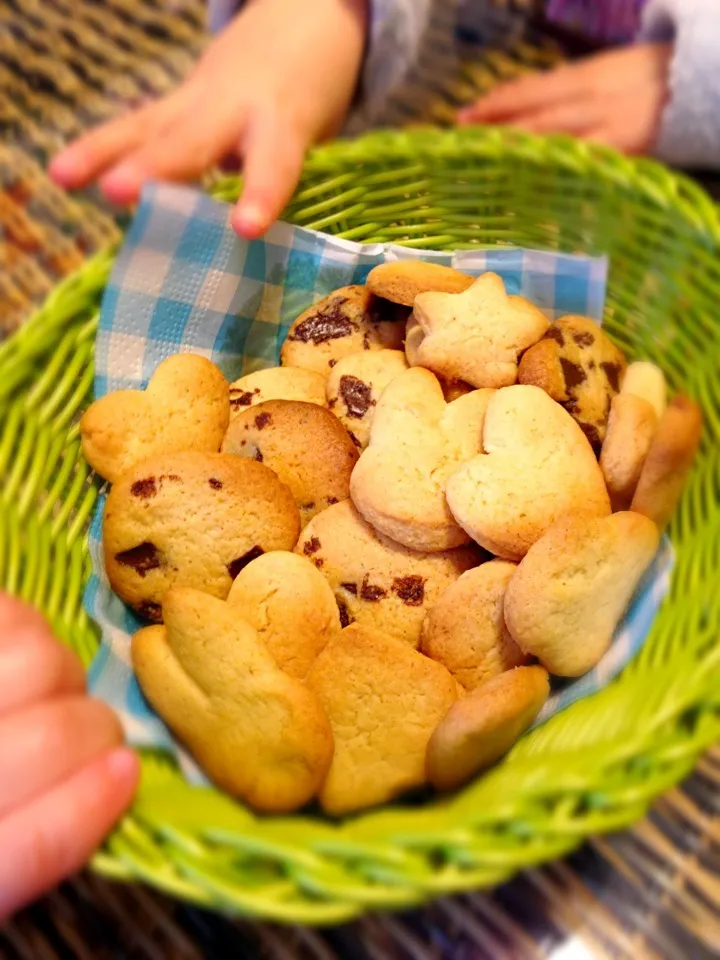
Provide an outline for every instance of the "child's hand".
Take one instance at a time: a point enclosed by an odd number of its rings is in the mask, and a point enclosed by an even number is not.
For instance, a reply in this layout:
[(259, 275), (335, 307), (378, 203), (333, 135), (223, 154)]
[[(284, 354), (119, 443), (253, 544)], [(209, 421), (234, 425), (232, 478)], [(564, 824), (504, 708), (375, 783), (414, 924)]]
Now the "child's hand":
[(33, 899), (82, 866), (131, 801), (138, 782), (139, 766), (136, 756), (122, 745), (122, 732), (114, 714), (106, 706), (85, 696), (83, 669), (73, 654), (53, 638), (45, 622), (35, 611), (4, 595), (0, 595), (0, 923), (15, 909)]
[(662, 111), (668, 97), (668, 78), (672, 47), (668, 44), (642, 44), (595, 55), (573, 64), (564, 65), (545, 73), (534, 73), (500, 86), (458, 114), (458, 123), (505, 124), (540, 133), (562, 132), (609, 144), (629, 154), (647, 153), (652, 147), (658, 132)]
[(49, 170), (57, 183), (70, 188), (80, 187), (99, 177), (102, 190), (113, 201), (122, 204), (134, 202), (145, 179), (193, 180), (230, 155), (240, 155), (244, 169), (245, 189), (234, 214), (233, 227), (249, 238), (262, 234), (282, 210), (296, 186), (308, 145), (339, 127), (354, 94), (363, 53), (368, 0), (252, 0), (207, 51), (188, 80), (179, 89), (159, 101), (105, 125), (79, 139), (54, 159)]

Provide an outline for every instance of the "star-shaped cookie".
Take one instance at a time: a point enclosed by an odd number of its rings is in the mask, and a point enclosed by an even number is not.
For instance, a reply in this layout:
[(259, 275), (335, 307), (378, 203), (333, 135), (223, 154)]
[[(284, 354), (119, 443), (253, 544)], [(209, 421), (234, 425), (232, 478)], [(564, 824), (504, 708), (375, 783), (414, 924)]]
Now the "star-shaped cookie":
[(519, 355), (542, 338), (550, 323), (540, 310), (523, 297), (507, 294), (502, 279), (494, 273), (485, 273), (464, 292), (456, 294), (429, 292), (418, 295), (414, 302), (414, 315), (421, 327), (424, 336), (417, 350), (416, 363), (449, 380), (463, 380), (478, 388), (510, 386), (516, 382)]

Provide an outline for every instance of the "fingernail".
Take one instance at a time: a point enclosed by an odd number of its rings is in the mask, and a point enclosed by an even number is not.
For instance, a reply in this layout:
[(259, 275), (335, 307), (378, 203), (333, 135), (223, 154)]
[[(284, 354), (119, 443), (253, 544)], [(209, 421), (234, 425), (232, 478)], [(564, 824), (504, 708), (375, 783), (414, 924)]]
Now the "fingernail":
[(48, 167), (48, 172), (51, 178), (60, 186), (71, 186), (81, 175), (82, 171), (82, 167), (71, 151), (65, 151), (52, 158)]
[(105, 196), (113, 202), (119, 204), (133, 203), (137, 198), (142, 184), (143, 176), (135, 167), (119, 165), (100, 179), (100, 187)]
[(255, 239), (264, 233), (267, 227), (266, 216), (263, 210), (259, 205), (252, 203), (248, 203), (238, 206), (232, 215), (232, 226), (236, 233), (245, 238), (250, 239)]
[(107, 756), (105, 762), (107, 771), (114, 780), (124, 783), (134, 780), (139, 777), (139, 758), (133, 751), (126, 747), (119, 747), (110, 752)]

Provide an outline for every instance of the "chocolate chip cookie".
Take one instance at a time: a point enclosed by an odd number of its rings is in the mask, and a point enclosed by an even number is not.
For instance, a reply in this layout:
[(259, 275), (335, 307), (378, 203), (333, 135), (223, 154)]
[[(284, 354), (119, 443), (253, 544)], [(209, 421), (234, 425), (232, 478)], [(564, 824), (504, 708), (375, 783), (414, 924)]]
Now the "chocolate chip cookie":
[(281, 352), (282, 366), (305, 368), (327, 376), (337, 361), (350, 354), (362, 351), (386, 349), (402, 349), (405, 332), (405, 322), (409, 313), (408, 309), (373, 295), (364, 285), (354, 285), (338, 289), (306, 310), (293, 322)]
[(122, 475), (112, 488), (107, 500), (103, 522), (103, 541), (106, 571), (113, 590), (143, 617), (154, 622), (161, 622), (163, 597), (171, 586), (189, 586), (224, 600), (234, 580), (246, 564), (270, 550), (293, 550), (300, 530), (300, 519), (291, 491), (263, 464), (225, 454), (187, 452), (150, 457)]
[(394, 350), (361, 351), (343, 358), (333, 368), (327, 381), (326, 393), (329, 408), (346, 428), (358, 449), (364, 450), (368, 443), (371, 424), (380, 395), (388, 384), (407, 369), (408, 365), (403, 352)]
[(611, 401), (619, 392), (626, 367), (625, 357), (598, 325), (588, 318), (568, 314), (551, 325), (543, 338), (523, 354), (518, 371), (518, 383), (538, 386), (564, 407), (578, 423), (597, 453), (600, 449), (606, 433)]
[(223, 452), (258, 461), (273, 470), (295, 497), (303, 527), (316, 514), (329, 505), (350, 497), (350, 477), (359, 455), (355, 445), (340, 421), (328, 410), (315, 404), (298, 401), (270, 400), (252, 407), (232, 419), (222, 446)]

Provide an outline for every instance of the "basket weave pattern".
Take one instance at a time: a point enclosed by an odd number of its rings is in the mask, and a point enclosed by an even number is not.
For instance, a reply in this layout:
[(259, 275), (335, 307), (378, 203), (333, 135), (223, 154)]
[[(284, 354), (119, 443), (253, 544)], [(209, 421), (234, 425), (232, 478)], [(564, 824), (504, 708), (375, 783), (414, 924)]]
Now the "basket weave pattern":
[[(519, 869), (567, 853), (590, 834), (617, 829), (641, 817), (652, 799), (689, 772), (701, 750), (720, 736), (720, 600), (717, 581), (720, 564), (720, 327), (715, 318), (720, 282), (720, 224), (715, 208), (699, 189), (648, 161), (629, 162), (602, 148), (496, 132), (380, 134), (314, 151), (285, 219), (365, 242), (390, 241), (434, 249), (505, 243), (611, 255), (605, 326), (628, 354), (660, 362), (672, 387), (692, 393), (703, 406), (706, 422), (702, 451), (670, 532), (678, 554), (671, 593), (639, 658), (603, 693), (578, 703), (521, 741), (501, 765), (451, 800), (379, 810), (340, 825), (312, 817), (260, 818), (212, 790), (192, 790), (165, 756), (144, 752), (142, 789), (135, 806), (95, 862), (114, 878), (141, 879), (196, 902), (288, 922), (337, 923), (372, 908), (412, 906), (436, 895), (498, 883)], [(89, 663), (99, 640), (82, 607), (82, 590), (90, 569), (85, 536), (98, 487), (81, 458), (76, 418), (91, 399), (93, 345), (100, 299), (113, 262), (105, 253), (58, 287), (35, 317), (0, 349), (0, 477), (0, 585), (44, 609), (55, 631)], [(238, 192), (238, 180), (228, 178), (214, 188), (215, 195), (231, 200)]]

